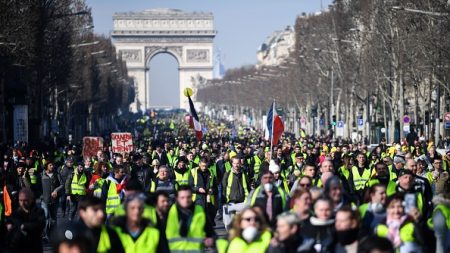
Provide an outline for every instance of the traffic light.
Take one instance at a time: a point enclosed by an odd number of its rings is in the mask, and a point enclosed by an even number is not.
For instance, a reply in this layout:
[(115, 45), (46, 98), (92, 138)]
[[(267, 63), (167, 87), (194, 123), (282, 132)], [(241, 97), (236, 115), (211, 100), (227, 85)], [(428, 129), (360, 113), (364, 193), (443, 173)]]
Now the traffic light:
[(430, 122), (430, 115), (429, 111), (425, 111), (425, 124), (429, 124)]
[(332, 123), (331, 121), (332, 126), (336, 126), (336, 115), (333, 115), (332, 118)]

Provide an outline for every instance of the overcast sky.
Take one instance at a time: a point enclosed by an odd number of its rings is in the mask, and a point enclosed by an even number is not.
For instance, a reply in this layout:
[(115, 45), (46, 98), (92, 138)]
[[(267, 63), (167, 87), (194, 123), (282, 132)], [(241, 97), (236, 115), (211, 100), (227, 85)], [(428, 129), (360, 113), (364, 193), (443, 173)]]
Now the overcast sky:
[[(233, 68), (256, 63), (256, 52), (259, 47), (273, 31), (283, 29), (289, 25), (294, 25), (297, 16), (304, 12), (309, 13), (320, 11), (322, 5), (325, 10), (333, 0), (201, 0), (87, 0), (87, 4), (91, 7), (94, 20), (95, 32), (102, 34), (109, 35), (113, 27), (112, 16), (114, 12), (139, 11), (154, 8), (173, 8), (185, 11), (212, 12), (215, 20), (215, 29), (218, 33), (214, 41), (215, 49), (219, 49), (222, 54), (222, 61), (226, 69)], [(157, 55), (150, 63), (151, 72), (150, 87), (150, 99), (152, 105), (178, 105), (178, 96), (156, 96), (154, 91), (160, 91), (161, 87), (167, 88), (167, 83), (178, 83), (177, 62), (168, 55)], [(167, 93), (178, 93), (179, 87), (175, 85), (170, 85), (171, 90)]]

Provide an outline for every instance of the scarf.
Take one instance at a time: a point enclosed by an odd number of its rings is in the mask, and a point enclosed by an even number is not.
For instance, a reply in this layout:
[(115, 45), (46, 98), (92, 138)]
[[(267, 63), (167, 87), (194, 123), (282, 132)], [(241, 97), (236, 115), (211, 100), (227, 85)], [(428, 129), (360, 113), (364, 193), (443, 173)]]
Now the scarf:
[(402, 216), (400, 220), (393, 220), (387, 219), (386, 224), (388, 227), (388, 233), (387, 237), (393, 244), (395, 248), (397, 248), (401, 245), (400, 230), (401, 225), (402, 225), (407, 218), (406, 214), (405, 216)]

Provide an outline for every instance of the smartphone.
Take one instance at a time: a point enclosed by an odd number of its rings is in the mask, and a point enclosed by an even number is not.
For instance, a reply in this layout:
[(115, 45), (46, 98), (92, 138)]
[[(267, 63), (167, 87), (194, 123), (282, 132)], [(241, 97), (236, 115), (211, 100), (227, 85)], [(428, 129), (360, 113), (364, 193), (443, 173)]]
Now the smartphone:
[(409, 213), (410, 212), (412, 208), (417, 208), (417, 201), (416, 194), (411, 193), (407, 193), (406, 195), (405, 193), (404, 203), (405, 213)]

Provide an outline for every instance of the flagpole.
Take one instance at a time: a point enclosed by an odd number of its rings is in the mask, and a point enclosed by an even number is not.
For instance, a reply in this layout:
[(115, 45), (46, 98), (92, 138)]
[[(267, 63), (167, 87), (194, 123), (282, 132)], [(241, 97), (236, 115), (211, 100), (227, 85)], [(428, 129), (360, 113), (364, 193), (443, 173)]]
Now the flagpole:
[(273, 154), (273, 143), (274, 127), (274, 123), (275, 107), (276, 109), (275, 103), (275, 99), (273, 100), (272, 111), (272, 129), (270, 137), (270, 147), (271, 157)]

